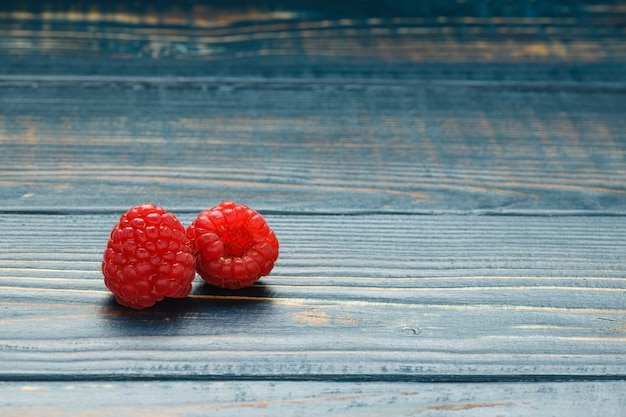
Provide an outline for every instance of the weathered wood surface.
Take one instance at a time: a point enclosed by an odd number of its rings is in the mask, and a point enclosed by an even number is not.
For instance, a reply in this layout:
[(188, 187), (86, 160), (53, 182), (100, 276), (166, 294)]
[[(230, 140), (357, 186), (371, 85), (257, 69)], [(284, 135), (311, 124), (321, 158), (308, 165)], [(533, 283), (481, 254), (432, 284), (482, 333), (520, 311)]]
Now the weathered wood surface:
[(268, 1), (239, 0), (207, 4), (156, 2), (101, 1), (94, 4), (65, 4), (21, 0), (4, 2), (0, 7), (0, 74), (112, 75), (247, 76), (323, 78), (329, 77), (354, 78), (523, 80), (556, 81), (626, 81), (625, 8), (622, 0), (595, 1), (541, 0), (530, 2), (497, 2), (443, 0), (366, 2), (359, 0), (335, 2), (326, 0)]
[[(561, 415), (623, 416), (626, 411), (626, 68), (626, 5), (620, 1), (536, 1), (523, 6), (507, 2), (301, 2), (236, 2), (216, 7), (193, 4), (103, 2), (85, 6), (31, 1), (0, 4), (0, 415), (137, 415), (141, 410), (164, 415), (311, 415)], [(119, 215), (133, 204), (151, 200), (172, 210), (188, 225), (197, 212), (229, 198), (262, 210), (281, 241), (281, 255), (273, 273), (245, 291), (223, 292), (197, 282), (189, 299), (164, 302), (143, 312), (117, 306), (103, 284), (98, 265), (109, 232)]]
[[(138, 378), (328, 378), (332, 380), (521, 380), (543, 376), (547, 379), (623, 377), (626, 373), (625, 336), (625, 252), (621, 239), (626, 233), (626, 223), (608, 217), (426, 216), (267, 216), (282, 243), (281, 259), (272, 274), (247, 291), (219, 292), (198, 282), (190, 299), (165, 302), (147, 311), (131, 311), (117, 306), (103, 286), (98, 261), (115, 215), (3, 215), (1, 223), (0, 290), (3, 294), (2, 350), (0, 354), (0, 376), (7, 379)], [(187, 224), (190, 216), (180, 215)]]
[[(397, 212), (422, 213), (455, 212), (563, 212), (626, 213), (626, 141), (626, 89), (547, 85), (525, 88), (497, 84), (485, 85), (356, 82), (352, 84), (313, 81), (198, 81), (194, 83), (152, 80), (121, 81), (94, 78), (88, 86), (68, 78), (56, 81), (40, 81), (21, 87), (9, 82), (0, 95), (0, 132), (4, 151), (0, 156), (3, 192), (0, 210), (127, 208), (129, 201), (157, 200), (168, 208), (194, 210), (225, 198), (246, 201), (255, 208), (304, 212)], [(135, 92), (134, 84), (146, 89)]]
[(626, 408), (624, 396), (614, 395), (626, 388), (624, 381), (598, 382), (525, 383), (475, 384), (352, 383), (275, 381), (199, 382), (160, 382), (156, 383), (111, 381), (107, 382), (0, 383), (0, 390), (10, 398), (3, 410), (3, 417), (98, 416), (134, 417), (140, 415), (175, 417), (206, 415), (268, 416), (285, 415), (388, 416), (431, 416), (451, 415), (463, 417), (474, 416), (558, 416), (566, 412), (568, 416), (582, 417), (616, 415), (614, 411)]

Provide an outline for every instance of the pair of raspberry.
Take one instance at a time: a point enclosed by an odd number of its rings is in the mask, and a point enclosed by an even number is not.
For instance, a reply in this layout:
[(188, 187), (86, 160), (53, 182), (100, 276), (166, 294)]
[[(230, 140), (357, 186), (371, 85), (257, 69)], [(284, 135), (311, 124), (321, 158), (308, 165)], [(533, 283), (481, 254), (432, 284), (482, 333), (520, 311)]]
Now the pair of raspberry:
[(141, 309), (149, 307), (166, 297), (183, 298), (189, 294), (196, 271), (208, 283), (221, 288), (236, 289), (250, 285), (261, 277), (270, 273), (278, 256), (279, 244), (275, 234), (261, 215), (247, 206), (224, 200), (219, 206), (201, 212), (187, 229), (174, 215), (163, 208), (150, 203), (135, 206), (122, 215), (112, 231), (103, 257), (102, 268), (105, 284), (119, 303), (130, 308)]

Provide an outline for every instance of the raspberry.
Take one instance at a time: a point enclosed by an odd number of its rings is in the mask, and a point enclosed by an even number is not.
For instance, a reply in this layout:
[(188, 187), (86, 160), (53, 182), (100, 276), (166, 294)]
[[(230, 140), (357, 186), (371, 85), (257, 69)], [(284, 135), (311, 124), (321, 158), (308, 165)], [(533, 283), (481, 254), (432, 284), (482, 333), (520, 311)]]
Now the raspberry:
[(279, 244), (274, 233), (265, 220), (260, 214), (246, 206), (237, 204), (231, 201), (223, 201), (221, 204), (209, 210), (202, 211), (187, 229), (187, 235), (191, 241), (196, 261), (196, 271), (207, 282), (220, 288), (237, 289), (250, 285), (261, 277), (269, 274), (278, 256)]
[(186, 297), (192, 289), (191, 283), (195, 276), (194, 259), (189, 241), (185, 233), (185, 229), (181, 222), (172, 214), (160, 207), (147, 203), (133, 207), (120, 217), (119, 223), (113, 228), (103, 257), (102, 268), (105, 284), (109, 290), (113, 292), (118, 303), (131, 308), (140, 309), (150, 307), (165, 297), (180, 298)]

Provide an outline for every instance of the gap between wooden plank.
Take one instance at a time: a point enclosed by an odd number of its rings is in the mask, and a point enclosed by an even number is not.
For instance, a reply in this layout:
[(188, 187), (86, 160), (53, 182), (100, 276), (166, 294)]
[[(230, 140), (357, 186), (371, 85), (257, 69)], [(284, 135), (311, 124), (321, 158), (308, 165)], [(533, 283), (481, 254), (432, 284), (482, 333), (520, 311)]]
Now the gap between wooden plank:
[(195, 76), (90, 76), (78, 75), (74, 76), (56, 75), (0, 75), (0, 88), (30, 87), (34, 88), (67, 87), (77, 86), (83, 88), (152, 89), (157, 88), (180, 89), (252, 88), (267, 88), (274, 89), (282, 87), (291, 88), (311, 88), (330, 87), (343, 89), (380, 87), (397, 89), (454, 88), (460, 87), (487, 90), (509, 90), (531, 92), (553, 92), (607, 93), (622, 94), (626, 92), (626, 82), (602, 82), (540, 81), (497, 81), (475, 80), (423, 80), (407, 79), (399, 80), (378, 78), (374, 79), (357, 78), (349, 80), (337, 78), (326, 78), (322, 79), (289, 77), (271, 78), (247, 76), (231, 77), (211, 76), (207, 77)]
[[(390, 210), (318, 211), (297, 211), (270, 209), (258, 209), (257, 211), (264, 215), (292, 216), (297, 217), (304, 216), (335, 217), (384, 216), (500, 216), (525, 217), (626, 217), (626, 212), (606, 210), (561, 210), (555, 209), (537, 210), (489, 209), (461, 210), (418, 210), (406, 211)], [(71, 207), (30, 208), (26, 207), (0, 207), (0, 215), (44, 215), (55, 216), (78, 215), (122, 215), (129, 207), (83, 207), (79, 208)], [(204, 208), (178, 207), (171, 207), (167, 209), (177, 214), (196, 214)]]
[(96, 382), (113, 381), (136, 382), (208, 381), (212, 382), (239, 381), (275, 382), (280, 381), (303, 382), (364, 383), (374, 382), (387, 383), (430, 383), (439, 384), (462, 383), (488, 384), (499, 383), (538, 383), (620, 381), (626, 381), (626, 374), (605, 375), (601, 374), (578, 375), (566, 374), (545, 374), (501, 375), (435, 374), (413, 375), (401, 374), (373, 375), (349, 374), (322, 374), (316, 375), (294, 374), (268, 375), (213, 375), (209, 374), (201, 375), (175, 375), (157, 374), (151, 375), (121, 374), (117, 373), (111, 374), (102, 373), (98, 374), (82, 374), (78, 375), (58, 374), (0, 374), (0, 383), (25, 382)]

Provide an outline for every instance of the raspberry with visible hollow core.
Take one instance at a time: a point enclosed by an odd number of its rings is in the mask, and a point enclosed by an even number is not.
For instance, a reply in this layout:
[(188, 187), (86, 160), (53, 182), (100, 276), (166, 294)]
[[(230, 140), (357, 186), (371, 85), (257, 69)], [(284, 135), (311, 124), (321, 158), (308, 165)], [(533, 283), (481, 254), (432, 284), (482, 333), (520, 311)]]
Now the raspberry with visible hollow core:
[(187, 229), (187, 235), (191, 242), (196, 260), (196, 269), (199, 275), (208, 283), (221, 288), (236, 289), (248, 286), (263, 276), (268, 275), (272, 269), (279, 253), (279, 244), (275, 234), (261, 215), (247, 206), (237, 204), (231, 201), (224, 201), (220, 204), (209, 210), (202, 211)]
[(195, 277), (194, 259), (189, 240), (186, 235), (184, 226), (175, 216), (164, 209), (150, 203), (135, 206), (120, 217), (119, 223), (113, 228), (103, 257), (102, 268), (105, 284), (121, 305), (136, 309), (148, 308), (166, 297), (177, 298), (187, 297), (192, 287), (191, 283)]

